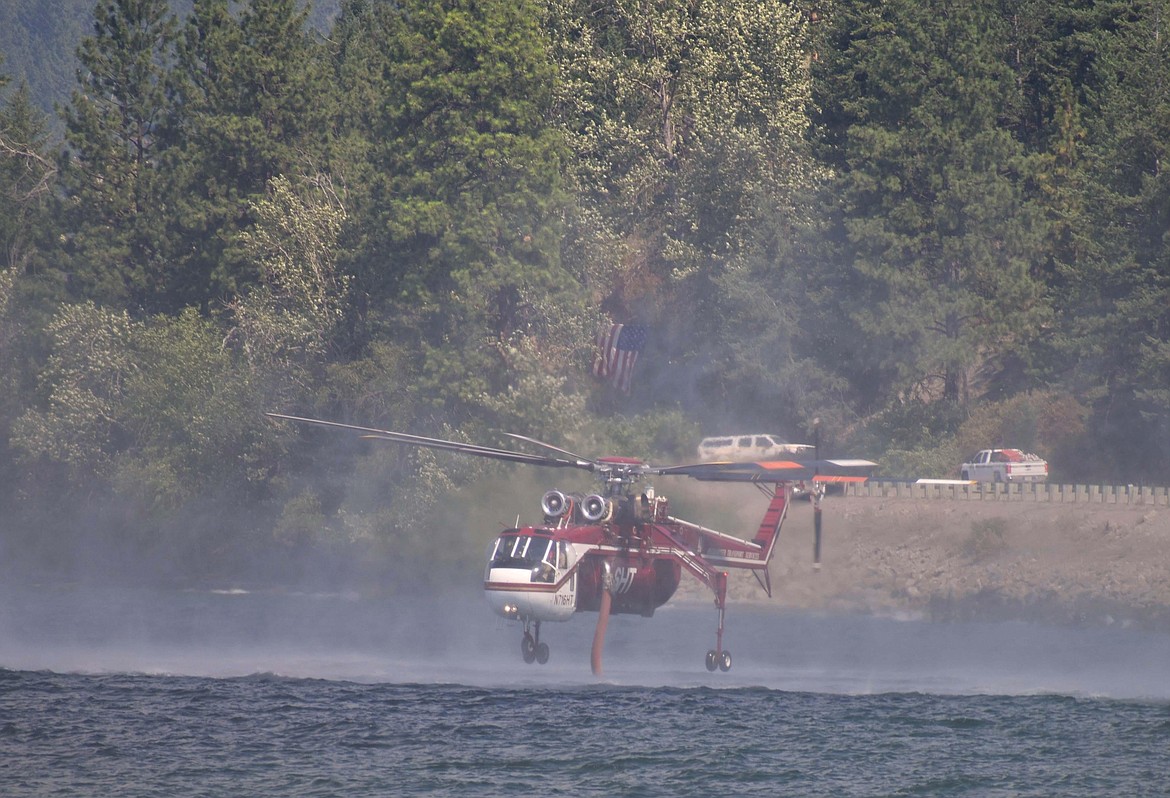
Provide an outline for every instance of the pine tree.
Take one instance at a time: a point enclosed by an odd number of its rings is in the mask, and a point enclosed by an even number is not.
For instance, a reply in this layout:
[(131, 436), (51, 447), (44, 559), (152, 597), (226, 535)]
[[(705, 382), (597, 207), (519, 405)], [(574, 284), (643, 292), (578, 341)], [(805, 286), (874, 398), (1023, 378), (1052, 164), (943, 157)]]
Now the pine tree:
[(1170, 20), (1170, 4), (1160, 0), (1106, 5), (1111, 13), (1093, 34), (1094, 60), (1082, 88), (1086, 107), (1083, 155), (1092, 222), (1087, 231), (1099, 248), (1089, 256), (1063, 265), (1060, 298), (1067, 309), (1060, 332), (1071, 384), (1094, 405), (1090, 428), (1118, 481), (1170, 476), (1170, 331), (1170, 245), (1165, 234), (1170, 227), (1170, 174), (1165, 165), (1170, 146), (1170, 45), (1165, 34)]
[[(26, 270), (38, 247), (37, 235), (46, 225), (50, 193), (56, 184), (57, 170), (48, 153), (47, 121), (32, 105), (27, 86), (22, 84), (16, 91), (0, 99), (0, 269)], [(7, 80), (0, 74), (0, 92)]]
[(840, 183), (846, 255), (856, 272), (852, 282), (866, 289), (850, 307), (868, 340), (865, 351), (879, 374), (878, 395), (965, 404), (987, 390), (989, 380), (1013, 368), (1048, 314), (1040, 272), (1043, 226), (1026, 188), (1033, 168), (1025, 150), (1000, 121), (1020, 105), (1003, 49), (1010, 36), (994, 4), (892, 2), (869, 6), (836, 22), (845, 27), (849, 50), (835, 69), (857, 82), (856, 94), (841, 101), (836, 133), (845, 146)]
[(96, 8), (93, 35), (83, 40), (77, 55), (82, 66), (71, 102), (64, 111), (68, 148), (62, 168), (62, 219), (67, 231), (65, 254), (73, 294), (111, 305), (150, 310), (158, 307), (165, 289), (162, 256), (158, 249), (160, 213), (157, 176), (159, 152), (157, 132), (164, 109), (164, 77), (171, 58), (175, 26), (165, 0), (102, 0)]
[(419, 392), (441, 406), (465, 411), (508, 382), (511, 362), (507, 349), (520, 337), (546, 338), (580, 300), (560, 266), (559, 251), (564, 198), (561, 177), (565, 150), (559, 133), (549, 122), (554, 72), (530, 3), (417, 1), (394, 6), (348, 4), (339, 23), (339, 72), (346, 76), (341, 136), (356, 139), (352, 131), (363, 131), (368, 144), (355, 144), (350, 152), (368, 160), (369, 186), (358, 187), (354, 207), (367, 236), (355, 258), (355, 275), (396, 338), (416, 341), (421, 352)]
[(206, 305), (235, 295), (258, 277), (238, 241), (238, 234), (252, 223), (251, 205), (264, 197), (270, 179), (317, 173), (329, 131), (330, 95), (325, 89), (323, 51), (306, 27), (307, 11), (295, 0), (248, 0), (234, 14), (228, 0), (196, 0), (193, 13), (180, 35), (177, 65), (168, 82), (170, 111), (165, 130), (168, 228), (171, 252), (168, 291), (172, 305)]

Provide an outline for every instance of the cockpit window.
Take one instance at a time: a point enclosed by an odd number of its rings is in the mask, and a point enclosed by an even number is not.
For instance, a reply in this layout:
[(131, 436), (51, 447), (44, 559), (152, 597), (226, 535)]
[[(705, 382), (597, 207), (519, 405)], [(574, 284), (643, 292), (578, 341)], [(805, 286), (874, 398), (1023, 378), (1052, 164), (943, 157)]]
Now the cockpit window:
[(491, 562), (491, 568), (533, 568), (545, 561), (553, 542), (547, 538), (524, 535), (503, 536), (498, 539), (496, 549)]

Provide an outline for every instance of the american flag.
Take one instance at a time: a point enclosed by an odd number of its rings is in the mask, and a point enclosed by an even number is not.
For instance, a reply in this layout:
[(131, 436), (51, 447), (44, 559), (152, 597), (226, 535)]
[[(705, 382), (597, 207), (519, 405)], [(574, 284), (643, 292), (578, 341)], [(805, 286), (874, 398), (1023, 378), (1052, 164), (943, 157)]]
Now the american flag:
[(597, 341), (598, 351), (593, 362), (593, 374), (597, 378), (609, 380), (621, 391), (628, 394), (631, 386), (633, 369), (639, 354), (647, 340), (648, 329), (645, 325), (631, 324), (614, 324), (598, 333)]

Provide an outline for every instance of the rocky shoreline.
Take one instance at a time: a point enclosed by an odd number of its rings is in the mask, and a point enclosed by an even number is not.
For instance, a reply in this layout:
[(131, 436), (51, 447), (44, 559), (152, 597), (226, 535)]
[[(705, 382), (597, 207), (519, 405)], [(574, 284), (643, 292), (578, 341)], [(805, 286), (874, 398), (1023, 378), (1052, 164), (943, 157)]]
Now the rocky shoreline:
[[(1083, 624), (1123, 624), (1170, 631), (1170, 507), (958, 501), (943, 499), (869, 498), (829, 497), (823, 504), (824, 535), (820, 570), (812, 565), (812, 508), (805, 502), (794, 503), (782, 532), (781, 546), (770, 568), (775, 597), (769, 602), (780, 607), (931, 618), (937, 620), (1023, 620)], [(750, 574), (733, 574), (732, 601), (767, 600)]]

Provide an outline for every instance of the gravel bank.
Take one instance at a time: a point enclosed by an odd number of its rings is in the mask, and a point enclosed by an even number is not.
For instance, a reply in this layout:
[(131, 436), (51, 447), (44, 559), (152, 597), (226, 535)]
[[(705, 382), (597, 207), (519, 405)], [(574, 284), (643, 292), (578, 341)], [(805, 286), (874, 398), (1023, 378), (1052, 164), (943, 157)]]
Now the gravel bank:
[[(1170, 508), (1117, 505), (1074, 505), (848, 497), (829, 497), (823, 504), (824, 534), (821, 569), (812, 568), (812, 510), (807, 502), (794, 503), (782, 532), (781, 547), (771, 567), (775, 604), (785, 607), (951, 619), (1022, 619), (1084, 624), (1123, 624), (1170, 630)], [(734, 574), (732, 600), (767, 600), (749, 573)]]

